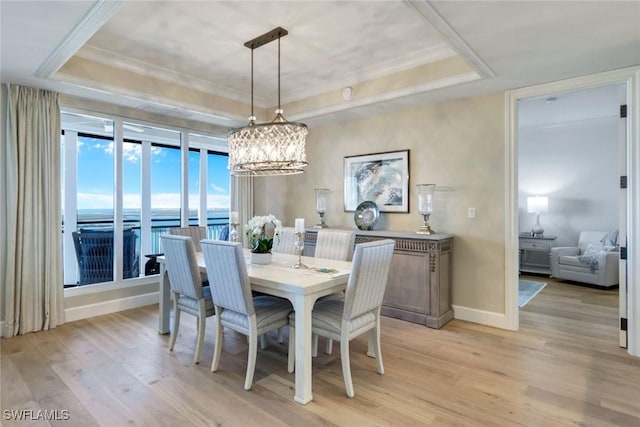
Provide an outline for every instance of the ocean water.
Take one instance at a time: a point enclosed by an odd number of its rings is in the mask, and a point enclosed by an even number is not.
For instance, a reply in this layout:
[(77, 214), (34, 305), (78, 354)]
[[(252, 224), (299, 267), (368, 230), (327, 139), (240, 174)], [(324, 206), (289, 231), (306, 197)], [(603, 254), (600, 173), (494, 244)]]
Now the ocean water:
[[(77, 222), (79, 226), (84, 225), (107, 225), (113, 223), (113, 210), (97, 209), (78, 209)], [(156, 209), (151, 212), (152, 226), (173, 227), (180, 226), (180, 209)], [(207, 215), (208, 223), (214, 225), (228, 223), (229, 213), (227, 210), (209, 210)], [(126, 208), (123, 212), (123, 219), (124, 223), (133, 226), (139, 225), (140, 219), (140, 210), (128, 210)], [(197, 211), (190, 209), (189, 218), (190, 225), (197, 225), (198, 222)]]

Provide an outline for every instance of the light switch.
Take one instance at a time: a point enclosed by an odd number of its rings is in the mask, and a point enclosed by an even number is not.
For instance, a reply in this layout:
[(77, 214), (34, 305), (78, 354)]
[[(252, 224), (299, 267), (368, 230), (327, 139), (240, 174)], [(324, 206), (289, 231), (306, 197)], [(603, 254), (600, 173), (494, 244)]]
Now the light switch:
[(471, 207), (469, 208), (468, 209), (468, 218), (475, 218), (476, 216), (476, 208)]

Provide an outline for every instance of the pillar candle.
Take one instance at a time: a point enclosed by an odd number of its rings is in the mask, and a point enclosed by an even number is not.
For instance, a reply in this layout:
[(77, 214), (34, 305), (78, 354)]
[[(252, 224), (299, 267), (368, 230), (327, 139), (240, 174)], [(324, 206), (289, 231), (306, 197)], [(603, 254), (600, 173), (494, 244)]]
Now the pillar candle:
[(296, 218), (295, 221), (295, 232), (298, 233), (303, 233), (305, 230), (304, 222), (304, 218)]

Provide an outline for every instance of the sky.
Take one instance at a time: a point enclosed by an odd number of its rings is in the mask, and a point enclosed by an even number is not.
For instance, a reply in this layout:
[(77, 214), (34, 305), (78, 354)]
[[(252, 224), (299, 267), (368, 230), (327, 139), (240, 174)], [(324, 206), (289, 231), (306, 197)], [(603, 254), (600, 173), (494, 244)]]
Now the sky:
[[(78, 209), (113, 209), (113, 175), (113, 141), (83, 137), (79, 137), (77, 179)], [(151, 151), (151, 209), (180, 208), (180, 149), (154, 146)], [(123, 168), (124, 209), (139, 209), (141, 204), (141, 145), (136, 143), (124, 143), (123, 150), (124, 163)], [(227, 168), (227, 157), (209, 154), (208, 158), (207, 209), (229, 209), (229, 172)], [(199, 175), (200, 171), (199, 152), (190, 152), (188, 169), (189, 183), (189, 209), (197, 209), (199, 204)]]

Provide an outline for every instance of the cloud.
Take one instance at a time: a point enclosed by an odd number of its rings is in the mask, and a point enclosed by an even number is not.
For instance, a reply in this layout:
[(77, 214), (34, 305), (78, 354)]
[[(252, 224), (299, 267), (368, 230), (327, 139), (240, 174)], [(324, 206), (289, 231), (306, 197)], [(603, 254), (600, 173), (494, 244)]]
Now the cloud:
[(207, 195), (207, 209), (228, 209), (230, 205), (230, 199), (229, 195)]
[(141, 144), (133, 143), (123, 143), (123, 156), (124, 160), (136, 164), (141, 157)]
[[(122, 147), (123, 157), (124, 160), (134, 164), (140, 161), (142, 153), (142, 144), (125, 142)], [(103, 150), (106, 154), (113, 155), (114, 153), (114, 142), (112, 141), (107, 143), (96, 142), (88, 146), (91, 149)], [(152, 145), (150, 150), (152, 156), (160, 157), (164, 157), (166, 154), (161, 147), (154, 146)], [(78, 139), (78, 149), (85, 144)]]
[[(94, 193), (78, 193), (77, 198), (78, 209), (113, 209), (113, 195)], [(157, 193), (151, 195), (151, 203), (152, 209), (178, 209), (180, 206), (180, 193)], [(228, 209), (230, 205), (230, 199), (228, 195), (207, 195), (207, 209)], [(123, 207), (126, 209), (141, 209), (141, 195), (138, 193), (127, 193), (123, 195)], [(189, 205), (190, 209), (197, 209), (199, 206), (199, 195), (189, 195)]]
[(151, 205), (152, 209), (170, 209), (168, 208), (176, 209), (180, 207), (180, 193), (156, 193), (151, 195)]
[(94, 193), (77, 193), (77, 209), (113, 209), (113, 195)]
[(211, 183), (209, 188), (216, 192), (221, 193), (226, 193), (227, 191), (228, 190), (219, 186), (214, 183)]

